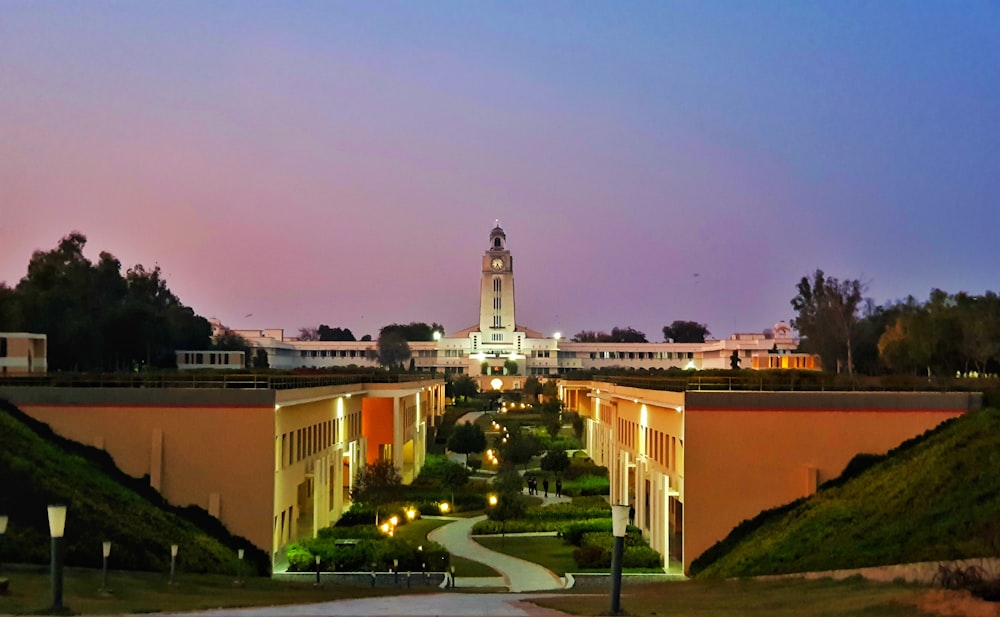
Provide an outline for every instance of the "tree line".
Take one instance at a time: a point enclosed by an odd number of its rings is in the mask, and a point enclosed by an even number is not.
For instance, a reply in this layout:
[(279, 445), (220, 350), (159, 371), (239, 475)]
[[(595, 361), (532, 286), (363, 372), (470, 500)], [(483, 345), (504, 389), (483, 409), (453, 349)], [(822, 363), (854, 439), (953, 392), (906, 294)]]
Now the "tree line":
[[(649, 343), (645, 333), (631, 327), (613, 327), (610, 333), (602, 331), (584, 330), (579, 332), (570, 339), (574, 342), (629, 343)], [(675, 320), (668, 326), (662, 328), (664, 342), (687, 343), (704, 343), (710, 333), (707, 326), (695, 321)]]
[(921, 302), (912, 296), (880, 306), (864, 296), (868, 285), (857, 279), (840, 280), (817, 269), (811, 277), (802, 277), (797, 286), (797, 295), (790, 301), (797, 314), (791, 325), (801, 334), (800, 351), (821, 355), (825, 370), (874, 375), (882, 373), (938, 376), (1000, 373), (1000, 297), (990, 290), (979, 296), (963, 292), (951, 294), (939, 289), (932, 290), (927, 301)]
[(121, 262), (108, 252), (101, 252), (97, 261), (92, 262), (82, 255), (87, 238), (77, 231), (62, 238), (55, 250), (34, 252), (29, 262), (27, 274), (13, 287), (0, 282), (0, 331), (26, 331), (46, 334), (48, 341), (48, 365), (50, 370), (97, 371), (135, 370), (141, 367), (176, 367), (175, 350), (206, 350), (212, 348), (212, 328), (208, 321), (183, 304), (169, 289), (158, 266), (148, 270), (140, 264), (122, 272)]

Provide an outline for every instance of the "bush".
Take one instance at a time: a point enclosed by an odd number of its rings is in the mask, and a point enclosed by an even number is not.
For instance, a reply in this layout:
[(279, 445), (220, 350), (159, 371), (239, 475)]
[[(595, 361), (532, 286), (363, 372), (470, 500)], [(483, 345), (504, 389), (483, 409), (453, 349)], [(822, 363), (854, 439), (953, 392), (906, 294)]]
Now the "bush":
[(569, 524), (563, 531), (563, 536), (566, 542), (576, 546), (582, 546), (584, 535), (591, 532), (600, 532), (611, 533), (612, 529), (612, 522), (608, 519), (597, 519)]
[(607, 496), (610, 492), (610, 481), (605, 477), (586, 475), (575, 480), (563, 482), (562, 494), (574, 497), (583, 496)]
[(595, 546), (583, 546), (573, 551), (572, 557), (577, 566), (581, 568), (595, 568), (610, 567), (611, 555), (606, 550), (601, 547)]
[(591, 458), (579, 458), (573, 457), (570, 465), (563, 474), (564, 480), (575, 480), (584, 476), (592, 476), (608, 478), (608, 471), (607, 467), (595, 465)]

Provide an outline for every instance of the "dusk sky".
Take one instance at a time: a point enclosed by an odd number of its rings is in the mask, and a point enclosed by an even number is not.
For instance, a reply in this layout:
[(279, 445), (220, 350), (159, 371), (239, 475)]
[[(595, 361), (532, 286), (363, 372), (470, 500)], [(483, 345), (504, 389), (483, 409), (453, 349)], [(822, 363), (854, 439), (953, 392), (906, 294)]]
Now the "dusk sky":
[(161, 266), (171, 290), (199, 314), (238, 328), (338, 326), (362, 336), (392, 322), (437, 321), (452, 332), (477, 323), (480, 260), (498, 218), (514, 257), (518, 323), (548, 334), (631, 326), (659, 342), (662, 327), (676, 319), (703, 321), (716, 339), (789, 321), (796, 282), (819, 267), (837, 278), (861, 278), (878, 304), (912, 295), (924, 301), (932, 288), (975, 293), (1000, 290), (1000, 3), (993, 1), (541, 2), (49, 2), (0, 0), (0, 280), (15, 286), (35, 249), (51, 250), (71, 230), (86, 234), (88, 258), (106, 249), (123, 263)]

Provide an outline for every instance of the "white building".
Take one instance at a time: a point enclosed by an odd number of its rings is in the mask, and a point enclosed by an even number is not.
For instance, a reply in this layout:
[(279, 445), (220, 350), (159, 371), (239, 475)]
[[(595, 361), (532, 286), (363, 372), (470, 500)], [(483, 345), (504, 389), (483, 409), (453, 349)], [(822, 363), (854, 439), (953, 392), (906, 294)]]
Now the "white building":
[[(443, 333), (438, 340), (423, 342), (409, 342), (416, 371), (481, 375), (485, 363), (487, 375), (502, 375), (507, 362), (516, 361), (519, 375), (550, 376), (574, 370), (616, 367), (654, 369), (728, 369), (734, 352), (739, 356), (742, 368), (818, 368), (818, 360), (812, 356), (792, 353), (797, 345), (790, 328), (782, 322), (764, 333), (741, 333), (722, 340), (711, 340), (704, 343), (623, 343), (577, 342), (542, 334), (518, 324), (515, 317), (514, 266), (504, 230), (498, 225), (491, 230), (488, 247), (481, 258), (480, 309), (478, 324), (457, 332)], [(286, 339), (282, 329), (236, 330), (253, 345), (267, 351), (270, 368), (378, 366), (377, 341), (335, 342)]]

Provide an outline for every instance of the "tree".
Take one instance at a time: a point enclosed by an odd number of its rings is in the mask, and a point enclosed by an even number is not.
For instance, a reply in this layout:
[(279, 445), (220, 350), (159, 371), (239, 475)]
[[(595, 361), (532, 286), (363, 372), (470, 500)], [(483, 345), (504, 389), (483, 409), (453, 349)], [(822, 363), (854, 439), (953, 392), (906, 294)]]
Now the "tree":
[(558, 398), (552, 397), (540, 405), (540, 410), (542, 418), (542, 423), (551, 437), (555, 438), (558, 434), (561, 427), (561, 416), (562, 406), (561, 402)]
[(505, 375), (519, 375), (519, 368), (518, 364), (516, 360), (509, 359), (504, 362), (503, 369)]
[(368, 342), (372, 341), (372, 337), (370, 334), (366, 334), (361, 337), (360, 341), (364, 342)]
[(529, 396), (534, 402), (538, 402), (538, 395), (542, 393), (542, 385), (536, 376), (530, 376), (525, 381), (522, 389), (525, 395)]
[(825, 367), (837, 366), (846, 365), (847, 374), (853, 374), (853, 345), (859, 319), (858, 313), (866, 286), (856, 279), (841, 281), (833, 277), (826, 277), (822, 270), (816, 270), (812, 280), (804, 276), (797, 285), (798, 294), (790, 301), (798, 316), (790, 322), (803, 338), (800, 345), (804, 351), (820, 354)]
[(148, 270), (141, 265), (135, 266), (122, 275), (120, 262), (109, 253), (101, 252), (95, 264), (82, 255), (87, 238), (77, 231), (62, 238), (55, 250), (33, 252), (27, 273), (14, 290), (0, 293), (13, 303), (13, 308), (4, 310), (7, 320), (17, 319), (19, 329), (48, 335), (50, 370), (133, 370), (142, 366), (175, 367), (177, 349), (209, 349), (211, 342), (211, 325), (182, 303), (168, 288), (159, 267)]
[(540, 462), (541, 469), (559, 474), (565, 471), (570, 465), (570, 460), (565, 450), (561, 449), (552, 449), (547, 452)]
[(453, 380), (446, 383), (446, 387), (450, 387), (451, 395), (454, 400), (467, 400), (471, 397), (475, 397), (479, 393), (478, 384), (474, 378), (467, 374), (463, 374), (458, 376)]
[(705, 343), (706, 337), (710, 334), (707, 325), (693, 321), (675, 320), (668, 326), (664, 326), (662, 330), (664, 341), (679, 343)]
[(313, 327), (301, 327), (299, 330), (298, 336), (297, 338), (302, 341), (315, 341), (319, 340), (318, 328)]
[(468, 422), (464, 422), (455, 426), (447, 442), (447, 448), (455, 453), (465, 454), (466, 464), (468, 466), (468, 454), (482, 452), (486, 449), (487, 443), (485, 434), (479, 425)]
[(429, 325), (422, 322), (412, 322), (408, 324), (390, 324), (382, 328), (380, 332), (380, 337), (386, 333), (391, 332), (397, 332), (405, 341), (433, 341), (435, 332), (444, 333), (444, 327), (436, 322)]
[(366, 465), (358, 471), (354, 485), (351, 489), (351, 497), (353, 501), (364, 503), (376, 509), (392, 502), (395, 498), (402, 483), (402, 479), (397, 469), (390, 460), (380, 459)]
[(266, 350), (258, 348), (255, 352), (252, 363), (253, 368), (265, 369), (269, 367), (269, 363), (268, 354)]
[(356, 340), (350, 329), (337, 327), (332, 328), (325, 324), (321, 324), (317, 329), (318, 340), (323, 341), (354, 341)]
[(490, 367), (489, 362), (485, 360), (481, 362), (480, 366), (481, 374), (484, 375), (488, 375)]
[(522, 516), (526, 510), (526, 505), (521, 494), (524, 486), (524, 479), (514, 468), (508, 467), (503, 469), (494, 477), (493, 488), (498, 493), (497, 504), (488, 510), (487, 514), (490, 519), (501, 522), (501, 530), (502, 542), (505, 542), (505, 533), (506, 521)]
[(611, 342), (632, 343), (644, 343), (648, 342), (645, 334), (631, 327), (620, 328), (614, 327), (611, 332)]
[(501, 459), (506, 463), (513, 465), (527, 465), (528, 462), (542, 450), (537, 439), (529, 433), (520, 432), (516, 433), (511, 432), (506, 444), (501, 448)]
[(731, 370), (739, 370), (741, 361), (738, 350), (733, 350), (733, 351), (730, 357), (730, 366)]
[(379, 337), (377, 344), (377, 348), (378, 358), (381, 365), (388, 368), (398, 367), (411, 358), (412, 354), (407, 342), (400, 332), (393, 330), (385, 331), (384, 328)]

